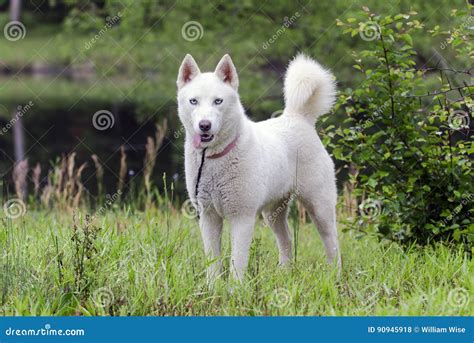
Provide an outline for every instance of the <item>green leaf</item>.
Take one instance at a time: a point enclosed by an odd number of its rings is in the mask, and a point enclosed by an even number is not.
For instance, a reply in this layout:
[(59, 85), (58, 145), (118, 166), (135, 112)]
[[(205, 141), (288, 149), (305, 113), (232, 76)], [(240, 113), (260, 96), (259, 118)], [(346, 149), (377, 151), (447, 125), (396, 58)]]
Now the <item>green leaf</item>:
[(378, 182), (375, 178), (370, 178), (367, 183), (370, 187), (375, 188), (377, 186)]
[(406, 34), (404, 34), (399, 37), (410, 46), (413, 46), (413, 40), (411, 36), (412, 35)]

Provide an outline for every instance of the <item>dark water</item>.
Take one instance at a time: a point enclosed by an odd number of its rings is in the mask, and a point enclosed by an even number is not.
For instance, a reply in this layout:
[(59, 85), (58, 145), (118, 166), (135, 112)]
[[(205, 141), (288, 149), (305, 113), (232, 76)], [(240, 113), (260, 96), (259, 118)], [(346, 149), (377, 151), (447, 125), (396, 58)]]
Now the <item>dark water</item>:
[[(104, 167), (104, 185), (107, 193), (115, 192), (118, 179), (120, 163), (120, 147), (123, 145), (127, 154), (128, 180), (139, 186), (142, 182), (142, 172), (147, 136), (155, 137), (155, 122), (162, 122), (160, 118), (169, 117), (173, 110), (165, 107), (151, 118), (139, 121), (136, 111), (136, 105), (119, 97), (113, 99), (95, 98), (85, 95), (89, 87), (88, 83), (79, 88), (74, 80), (61, 79), (57, 98), (54, 90), (38, 97), (38, 80), (29, 83), (29, 79), (24, 80), (7, 76), (0, 79), (0, 88), (5, 87), (13, 96), (0, 96), (0, 133), (0, 172), (4, 180), (11, 182), (11, 173), (14, 160), (14, 151), (12, 121), (15, 117), (15, 111), (20, 105), (21, 119), (24, 129), (25, 151), (31, 169), (38, 162), (42, 168), (42, 183), (46, 184), (48, 168), (61, 156), (76, 152), (76, 166), (86, 162), (88, 166), (83, 173), (82, 181), (93, 197), (97, 192), (94, 163), (90, 156), (96, 154)], [(167, 175), (168, 183), (174, 180), (178, 192), (183, 194), (181, 146), (183, 142), (171, 134), (179, 126), (175, 117), (169, 119), (169, 131), (158, 154), (153, 176), (154, 183), (161, 188), (163, 184), (163, 172)], [(99, 111), (107, 111), (113, 115), (113, 125), (103, 131), (94, 126), (94, 114)], [(56, 82), (52, 75), (39, 80), (46, 85)], [(10, 91), (17, 86), (18, 92)], [(100, 94), (100, 88), (93, 91)]]

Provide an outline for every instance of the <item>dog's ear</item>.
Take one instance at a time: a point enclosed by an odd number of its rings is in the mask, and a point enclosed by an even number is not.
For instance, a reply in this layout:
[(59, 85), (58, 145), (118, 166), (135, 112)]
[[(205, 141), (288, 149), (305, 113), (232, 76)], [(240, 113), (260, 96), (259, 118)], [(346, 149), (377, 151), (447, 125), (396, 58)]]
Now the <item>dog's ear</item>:
[(227, 54), (222, 57), (215, 70), (215, 74), (223, 81), (230, 84), (235, 90), (237, 90), (239, 83), (236, 69), (234, 65), (230, 56)]
[(200, 74), (200, 70), (196, 62), (193, 57), (189, 54), (187, 54), (183, 60), (179, 70), (177, 81), (178, 90), (179, 89), (180, 89), (193, 79), (198, 75)]

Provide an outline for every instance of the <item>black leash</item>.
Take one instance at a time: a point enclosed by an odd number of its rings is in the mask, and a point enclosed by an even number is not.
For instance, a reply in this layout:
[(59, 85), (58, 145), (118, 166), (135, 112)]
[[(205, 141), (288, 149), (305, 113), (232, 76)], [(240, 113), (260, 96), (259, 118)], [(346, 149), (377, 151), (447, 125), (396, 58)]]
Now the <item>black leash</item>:
[(205, 152), (207, 149), (208, 148), (204, 148), (202, 152), (201, 162), (198, 172), (195, 190), (195, 198), (196, 204), (197, 218), (200, 219), (200, 214), (199, 210), (198, 199), (199, 185), (201, 177), (205, 159)]

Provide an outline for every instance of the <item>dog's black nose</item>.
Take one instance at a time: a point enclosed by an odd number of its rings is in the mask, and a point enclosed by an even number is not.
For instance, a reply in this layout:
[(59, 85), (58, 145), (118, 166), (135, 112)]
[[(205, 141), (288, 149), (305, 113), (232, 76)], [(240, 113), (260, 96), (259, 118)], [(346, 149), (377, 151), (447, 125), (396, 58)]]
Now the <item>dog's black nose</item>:
[(208, 120), (201, 120), (199, 123), (199, 128), (204, 132), (206, 132), (210, 130), (211, 128), (211, 122)]

